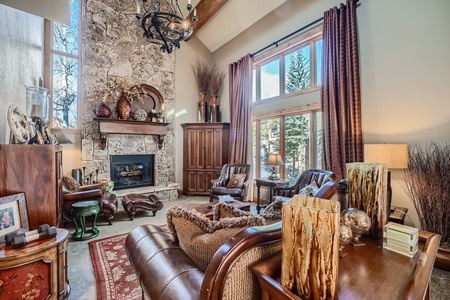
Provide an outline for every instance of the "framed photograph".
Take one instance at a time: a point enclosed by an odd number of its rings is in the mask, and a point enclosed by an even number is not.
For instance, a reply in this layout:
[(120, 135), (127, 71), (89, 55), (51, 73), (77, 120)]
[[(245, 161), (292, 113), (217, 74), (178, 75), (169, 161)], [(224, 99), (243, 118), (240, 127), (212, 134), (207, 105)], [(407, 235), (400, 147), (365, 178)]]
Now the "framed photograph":
[(18, 233), (29, 231), (28, 217), (24, 193), (15, 194), (3, 197), (0, 197), (0, 243), (5, 243), (5, 235), (11, 232), (18, 231)]

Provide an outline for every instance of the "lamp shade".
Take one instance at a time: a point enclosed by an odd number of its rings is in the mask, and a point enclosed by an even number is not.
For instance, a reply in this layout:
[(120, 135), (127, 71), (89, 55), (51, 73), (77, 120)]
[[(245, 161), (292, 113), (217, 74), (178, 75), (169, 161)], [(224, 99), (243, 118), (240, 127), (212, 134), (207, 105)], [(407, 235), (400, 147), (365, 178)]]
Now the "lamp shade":
[(364, 144), (364, 162), (384, 163), (387, 164), (388, 169), (404, 169), (408, 168), (408, 144)]
[(268, 165), (272, 165), (277, 166), (284, 165), (284, 161), (282, 159), (280, 154), (269, 154), (269, 156), (266, 163)]

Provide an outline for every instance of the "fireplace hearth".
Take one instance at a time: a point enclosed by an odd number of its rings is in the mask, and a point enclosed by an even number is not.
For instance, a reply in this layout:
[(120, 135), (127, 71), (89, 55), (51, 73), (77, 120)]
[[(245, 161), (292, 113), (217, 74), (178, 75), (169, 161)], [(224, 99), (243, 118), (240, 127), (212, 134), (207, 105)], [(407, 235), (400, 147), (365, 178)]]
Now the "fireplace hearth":
[(110, 158), (110, 172), (111, 180), (114, 181), (114, 189), (117, 190), (141, 187), (150, 186), (154, 186), (154, 162), (155, 154), (144, 154), (142, 155), (112, 155)]

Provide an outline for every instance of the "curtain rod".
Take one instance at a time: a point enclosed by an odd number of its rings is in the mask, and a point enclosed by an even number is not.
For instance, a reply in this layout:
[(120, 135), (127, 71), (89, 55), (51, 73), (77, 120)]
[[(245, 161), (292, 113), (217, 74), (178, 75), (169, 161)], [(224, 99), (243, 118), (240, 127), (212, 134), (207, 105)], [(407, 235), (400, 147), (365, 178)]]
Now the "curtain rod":
[[(323, 20), (323, 17), (320, 18), (314, 21), (287, 35), (274, 42), (255, 52), (251, 54), (251, 57), (253, 57), (258, 54), (264, 51), (273, 46), (278, 47), (280, 42), (291, 37), (308, 28)], [(357, 3), (360, 1), (358, 0), (354, 0), (355, 3)]]

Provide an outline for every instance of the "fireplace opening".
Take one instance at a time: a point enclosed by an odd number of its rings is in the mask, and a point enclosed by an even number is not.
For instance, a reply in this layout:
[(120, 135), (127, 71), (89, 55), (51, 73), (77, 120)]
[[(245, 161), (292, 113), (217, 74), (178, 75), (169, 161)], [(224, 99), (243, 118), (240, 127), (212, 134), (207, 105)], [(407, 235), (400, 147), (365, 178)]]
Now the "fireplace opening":
[(145, 154), (143, 155), (112, 155), (110, 158), (110, 171), (111, 179), (114, 183), (114, 189), (116, 190), (149, 186), (154, 186), (154, 154)]

